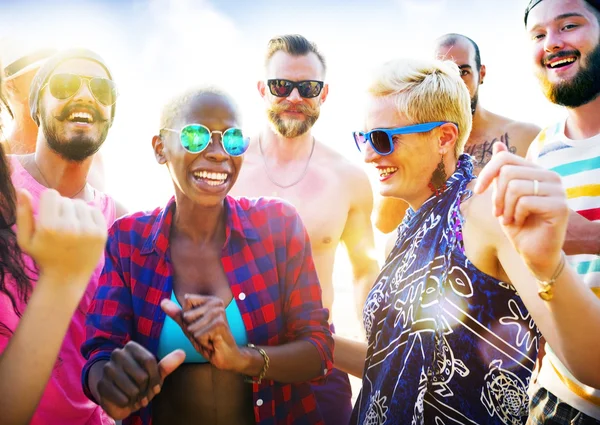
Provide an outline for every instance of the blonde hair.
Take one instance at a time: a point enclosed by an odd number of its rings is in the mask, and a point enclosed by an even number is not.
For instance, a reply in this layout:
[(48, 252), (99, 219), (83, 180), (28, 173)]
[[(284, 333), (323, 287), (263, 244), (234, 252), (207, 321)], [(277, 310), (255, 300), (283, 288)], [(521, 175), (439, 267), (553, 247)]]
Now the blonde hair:
[(415, 124), (438, 121), (455, 122), (458, 126), (458, 136), (455, 147), (456, 158), (462, 153), (472, 127), (472, 119), (470, 95), (466, 86), (460, 76), (459, 68), (453, 62), (430, 59), (417, 60), (413, 59), (400, 59), (386, 63), (378, 69), (368, 89), (369, 93), (376, 97), (392, 97), (398, 113), (402, 115)]

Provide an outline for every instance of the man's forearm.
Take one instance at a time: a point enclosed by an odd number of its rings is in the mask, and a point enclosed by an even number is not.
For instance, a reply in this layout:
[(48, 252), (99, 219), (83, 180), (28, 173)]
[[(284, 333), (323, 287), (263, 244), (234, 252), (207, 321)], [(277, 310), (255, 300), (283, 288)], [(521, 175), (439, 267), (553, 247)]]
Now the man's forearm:
[(572, 216), (576, 219), (570, 219), (569, 225), (563, 249), (567, 255), (586, 254), (594, 254), (598, 255), (600, 252), (600, 222), (596, 222), (590, 221), (580, 216), (576, 217), (572, 214), (578, 214), (575, 212), (571, 212)]

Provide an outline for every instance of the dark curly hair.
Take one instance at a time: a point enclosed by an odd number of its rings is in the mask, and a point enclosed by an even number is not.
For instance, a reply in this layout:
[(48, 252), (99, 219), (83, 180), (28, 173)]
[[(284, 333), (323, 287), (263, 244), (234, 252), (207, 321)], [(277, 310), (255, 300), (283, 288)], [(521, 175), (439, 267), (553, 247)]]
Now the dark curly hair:
[[(24, 263), (21, 250), (17, 243), (13, 227), (16, 221), (16, 194), (11, 179), (10, 167), (2, 143), (0, 143), (0, 292), (6, 294), (11, 301), (15, 313), (20, 317), (22, 313), (18, 307), (18, 300), (27, 303), (32, 287), (28, 273), (29, 269)], [(12, 115), (4, 94), (2, 71), (0, 66), (0, 112), (6, 110)], [(13, 331), (0, 321), (0, 335), (12, 335)], [(9, 291), (8, 283), (12, 277), (16, 285), (16, 293)], [(2, 124), (0, 120), (0, 135), (2, 135)]]

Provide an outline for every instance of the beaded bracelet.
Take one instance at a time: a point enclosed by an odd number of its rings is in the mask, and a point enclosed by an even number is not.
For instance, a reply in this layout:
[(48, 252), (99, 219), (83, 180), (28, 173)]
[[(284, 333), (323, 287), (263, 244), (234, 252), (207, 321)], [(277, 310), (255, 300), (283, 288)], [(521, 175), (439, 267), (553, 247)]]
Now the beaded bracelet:
[(249, 383), (253, 383), (260, 384), (265, 376), (269, 367), (270, 360), (268, 355), (262, 348), (258, 347), (250, 343), (246, 346), (258, 351), (263, 358), (264, 364), (262, 369), (258, 377), (259, 378), (253, 377), (246, 377), (245, 382)]
[(564, 268), (566, 262), (566, 258), (564, 252), (561, 252), (561, 259), (554, 273), (550, 279), (546, 281), (536, 278), (537, 282), (540, 286), (540, 288), (538, 291), (538, 295), (545, 301), (549, 301), (553, 299), (553, 286), (556, 280), (562, 272)]

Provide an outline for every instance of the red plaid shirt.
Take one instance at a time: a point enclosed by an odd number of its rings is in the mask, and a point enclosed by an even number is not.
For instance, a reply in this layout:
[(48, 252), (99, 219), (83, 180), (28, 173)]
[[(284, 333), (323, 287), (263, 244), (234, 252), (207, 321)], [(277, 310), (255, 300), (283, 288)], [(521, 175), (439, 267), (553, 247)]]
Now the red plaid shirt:
[[(297, 213), (290, 205), (274, 199), (252, 199), (227, 197), (225, 201), (226, 211), (226, 240), (222, 252), (222, 263), (243, 319), (249, 342), (259, 345), (280, 345), (290, 341), (305, 340), (314, 344), (321, 357), (324, 377), (332, 367), (333, 340), (327, 323), (328, 311), (322, 305), (320, 288), (313, 262), (307, 233)], [(176, 202), (172, 199), (164, 209), (159, 208), (150, 213), (137, 213), (117, 220), (110, 230), (106, 251), (106, 261), (87, 319), (87, 340), (81, 349), (87, 361), (82, 374), (83, 391), (91, 398), (87, 376), (92, 365), (99, 360), (109, 360), (112, 351), (133, 339), (156, 355), (165, 314), (159, 306), (161, 300), (170, 298), (173, 282), (173, 268), (169, 258), (169, 238)], [(323, 424), (322, 419), (309, 383), (286, 384), (264, 380), (261, 384), (252, 384), (256, 424)], [(124, 425), (152, 424), (150, 406), (135, 413), (123, 421)]]

